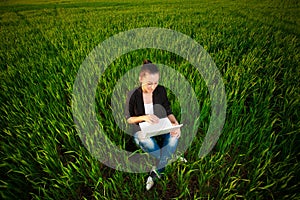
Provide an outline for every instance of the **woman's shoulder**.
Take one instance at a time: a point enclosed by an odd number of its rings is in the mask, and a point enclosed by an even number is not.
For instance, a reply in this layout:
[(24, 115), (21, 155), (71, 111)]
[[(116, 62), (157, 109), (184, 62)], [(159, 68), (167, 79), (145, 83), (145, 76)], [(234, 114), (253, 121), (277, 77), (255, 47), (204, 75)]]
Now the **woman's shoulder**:
[(156, 89), (158, 92), (165, 91), (166, 90), (164, 86), (160, 85), (159, 84), (156, 88)]
[(142, 88), (138, 87), (136, 88), (135, 88), (131, 90), (127, 93), (127, 96), (131, 98), (133, 97), (137, 97), (135, 96), (140, 95), (141, 91), (141, 89)]
[(154, 95), (157, 95), (155, 96), (160, 95), (166, 95), (166, 90), (164, 86), (160, 85), (158, 85), (155, 90), (154, 93)]

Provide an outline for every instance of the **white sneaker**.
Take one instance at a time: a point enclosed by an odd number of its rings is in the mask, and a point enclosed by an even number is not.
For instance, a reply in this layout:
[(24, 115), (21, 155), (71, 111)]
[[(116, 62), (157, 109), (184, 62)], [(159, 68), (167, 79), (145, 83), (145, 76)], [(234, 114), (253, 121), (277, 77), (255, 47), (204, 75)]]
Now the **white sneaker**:
[(154, 183), (154, 182), (151, 176), (149, 176), (146, 183), (146, 189), (147, 191), (151, 189), (153, 187)]
[(179, 156), (178, 158), (177, 156), (177, 160), (179, 160), (181, 162), (187, 163), (187, 160), (183, 157)]
[(180, 156), (176, 156), (172, 158), (169, 162), (176, 162), (177, 161), (187, 163), (187, 161), (184, 157)]

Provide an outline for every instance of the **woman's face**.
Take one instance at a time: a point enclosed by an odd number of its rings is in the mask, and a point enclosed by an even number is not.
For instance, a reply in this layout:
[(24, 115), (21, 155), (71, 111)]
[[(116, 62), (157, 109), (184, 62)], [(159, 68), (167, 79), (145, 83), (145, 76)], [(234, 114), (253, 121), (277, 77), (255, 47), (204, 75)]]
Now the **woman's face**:
[(142, 88), (143, 92), (148, 93), (152, 93), (154, 91), (158, 84), (159, 78), (159, 73), (152, 74), (148, 73), (144, 73), (146, 74), (144, 76), (140, 77), (140, 81), (142, 84)]

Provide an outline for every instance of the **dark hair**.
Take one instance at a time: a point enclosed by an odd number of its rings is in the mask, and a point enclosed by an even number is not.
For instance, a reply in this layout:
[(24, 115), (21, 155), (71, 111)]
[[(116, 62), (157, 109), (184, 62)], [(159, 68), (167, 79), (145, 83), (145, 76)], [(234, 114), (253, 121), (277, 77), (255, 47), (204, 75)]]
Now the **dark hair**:
[(156, 65), (152, 64), (153, 63), (149, 60), (144, 60), (143, 62), (143, 66), (141, 68), (140, 72), (140, 76), (145, 76), (146, 73), (153, 74), (159, 73), (159, 71)]
[(146, 59), (144, 61), (143, 59), (143, 64), (148, 64), (152, 63), (150, 60)]

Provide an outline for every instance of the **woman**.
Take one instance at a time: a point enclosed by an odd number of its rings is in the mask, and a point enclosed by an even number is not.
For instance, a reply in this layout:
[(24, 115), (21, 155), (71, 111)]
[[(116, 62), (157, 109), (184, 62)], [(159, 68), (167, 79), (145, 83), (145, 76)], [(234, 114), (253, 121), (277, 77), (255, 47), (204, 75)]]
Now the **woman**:
[(159, 79), (159, 70), (151, 61), (145, 60), (139, 74), (140, 87), (134, 90), (127, 101), (128, 105), (127, 122), (134, 125), (134, 133), (135, 142), (146, 152), (155, 157), (158, 161), (156, 168), (151, 171), (146, 184), (146, 189), (149, 190), (154, 185), (154, 181), (161, 176), (161, 174), (164, 170), (164, 168), (167, 164), (168, 160), (170, 160), (176, 149), (181, 132), (180, 129), (160, 136), (161, 137), (164, 148), (160, 148), (155, 137), (145, 138), (139, 128), (138, 123), (143, 122), (148, 122), (152, 124), (159, 122), (159, 118), (166, 117), (170, 120), (173, 125), (178, 125), (178, 122), (172, 112), (168, 100), (166, 90), (162, 85), (158, 85)]

